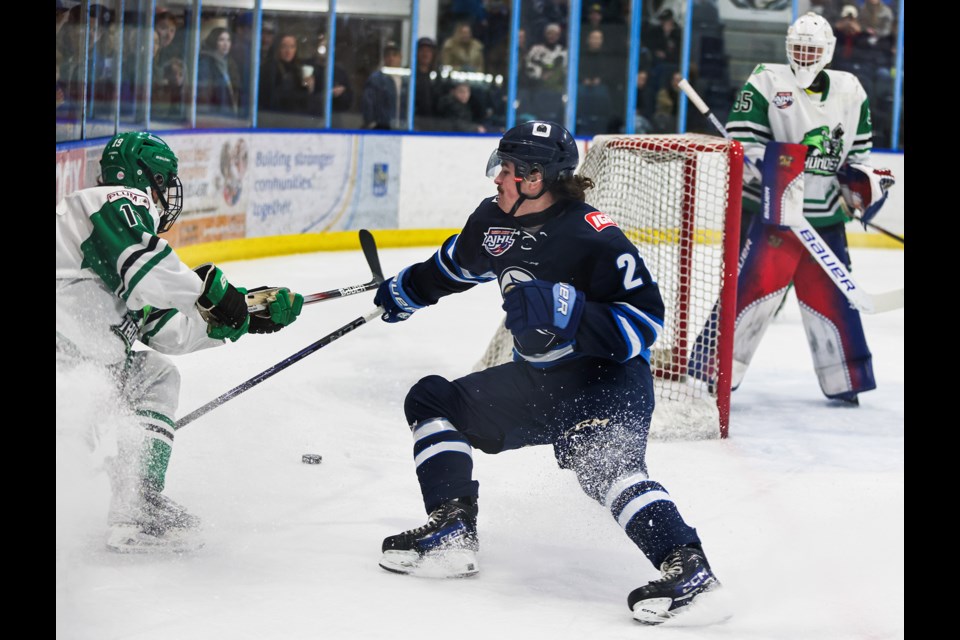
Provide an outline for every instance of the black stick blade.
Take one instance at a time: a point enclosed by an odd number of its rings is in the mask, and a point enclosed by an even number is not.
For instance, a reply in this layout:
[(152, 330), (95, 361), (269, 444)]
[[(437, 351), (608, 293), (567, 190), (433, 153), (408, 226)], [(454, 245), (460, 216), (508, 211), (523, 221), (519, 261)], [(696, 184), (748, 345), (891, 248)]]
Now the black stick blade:
[(373, 235), (366, 229), (359, 230), (359, 236), (361, 247), (372, 273), (374, 278), (378, 283), (383, 281), (384, 278), (375, 241)]

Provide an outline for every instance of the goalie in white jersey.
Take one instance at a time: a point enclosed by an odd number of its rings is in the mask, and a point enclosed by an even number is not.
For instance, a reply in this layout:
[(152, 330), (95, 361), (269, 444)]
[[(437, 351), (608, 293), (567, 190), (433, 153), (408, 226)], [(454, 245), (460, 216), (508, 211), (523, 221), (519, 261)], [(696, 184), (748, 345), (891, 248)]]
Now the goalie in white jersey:
[(734, 352), (733, 387), (739, 386), (760, 341), (790, 284), (794, 285), (821, 390), (829, 398), (858, 405), (858, 393), (876, 388), (871, 360), (859, 314), (789, 229), (779, 227), (761, 209), (761, 195), (777, 198), (784, 184), (777, 180), (776, 167), (786, 164), (786, 147), (798, 148), (807, 155), (797, 158), (797, 172), (802, 167), (803, 215), (849, 269), (845, 224), (850, 219), (844, 206), (861, 210), (865, 222), (876, 216), (894, 179), (888, 170), (870, 167), (872, 129), (868, 97), (857, 78), (849, 73), (825, 69), (832, 59), (836, 39), (828, 22), (821, 17), (809, 12), (789, 27), (785, 45), (789, 64), (758, 64), (737, 97), (726, 126), (731, 136), (743, 144), (746, 166), (743, 197), (745, 233), (741, 250)]
[[(244, 290), (233, 287), (212, 263), (190, 270), (158, 234), (169, 230), (183, 209), (177, 157), (163, 140), (146, 132), (128, 132), (113, 136), (102, 153), (100, 185), (66, 195), (57, 205), (56, 310), (57, 374), (90, 364), (109, 373), (123, 405), (143, 430), (133, 444), (120, 437), (119, 454), (111, 458), (108, 468), (113, 492), (107, 546), (116, 551), (180, 550), (196, 545), (196, 538), (185, 534), (198, 526), (199, 520), (161, 493), (172, 448), (180, 380), (172, 361), (157, 353), (182, 354), (236, 340), (246, 333), (272, 333), (295, 321), (303, 305), (303, 296), (280, 289), (267, 314), (249, 315)], [(152, 350), (133, 350), (136, 341)]]

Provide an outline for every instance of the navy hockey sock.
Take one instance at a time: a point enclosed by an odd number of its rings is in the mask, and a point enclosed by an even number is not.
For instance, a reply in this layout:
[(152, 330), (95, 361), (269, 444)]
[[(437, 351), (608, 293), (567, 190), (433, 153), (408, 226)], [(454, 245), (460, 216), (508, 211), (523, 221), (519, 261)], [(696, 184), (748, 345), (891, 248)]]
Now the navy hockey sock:
[(700, 541), (695, 529), (685, 523), (672, 499), (661, 484), (647, 479), (642, 473), (617, 481), (608, 493), (606, 502), (612, 514), (631, 539), (655, 566), (659, 566), (667, 556), (678, 547), (688, 545), (699, 545)]
[(477, 498), (479, 483), (472, 479), (472, 448), (463, 435), (445, 418), (435, 418), (419, 422), (411, 427), (414, 440), (414, 455), (417, 473), (427, 513), (431, 512), (443, 503), (456, 498)]

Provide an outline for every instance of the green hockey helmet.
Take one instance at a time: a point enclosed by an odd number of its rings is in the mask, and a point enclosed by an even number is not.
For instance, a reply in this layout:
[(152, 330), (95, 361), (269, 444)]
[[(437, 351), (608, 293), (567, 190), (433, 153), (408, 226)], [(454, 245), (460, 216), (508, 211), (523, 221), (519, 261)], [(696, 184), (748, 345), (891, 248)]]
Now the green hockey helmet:
[(149, 188), (159, 201), (160, 221), (157, 232), (162, 233), (170, 229), (182, 210), (183, 202), (183, 187), (178, 175), (178, 159), (168, 145), (160, 138), (147, 132), (125, 132), (115, 135), (107, 144), (100, 160), (102, 184), (124, 186), (139, 189), (145, 192)]

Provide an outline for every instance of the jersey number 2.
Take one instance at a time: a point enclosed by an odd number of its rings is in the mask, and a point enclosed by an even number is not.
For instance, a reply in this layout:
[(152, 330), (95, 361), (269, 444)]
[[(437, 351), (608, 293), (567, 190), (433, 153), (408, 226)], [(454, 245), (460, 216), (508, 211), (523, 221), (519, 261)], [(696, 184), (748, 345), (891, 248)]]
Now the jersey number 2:
[(643, 284), (643, 279), (636, 274), (637, 270), (637, 258), (628, 252), (619, 256), (616, 261), (618, 268), (624, 270), (624, 289), (629, 290)]

